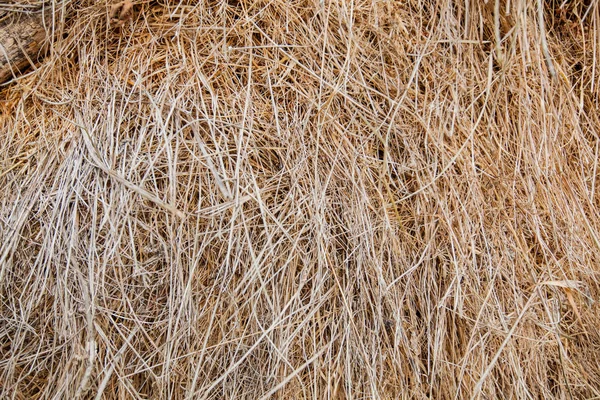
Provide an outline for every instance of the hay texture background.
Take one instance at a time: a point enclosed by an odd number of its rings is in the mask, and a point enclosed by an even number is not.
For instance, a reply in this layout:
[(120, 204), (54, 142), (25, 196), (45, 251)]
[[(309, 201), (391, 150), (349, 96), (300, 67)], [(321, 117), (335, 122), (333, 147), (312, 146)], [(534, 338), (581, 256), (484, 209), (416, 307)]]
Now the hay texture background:
[(479, 0), (318, 0), (134, 1), (130, 16), (111, 18), (111, 2), (76, 0), (55, 5), (48, 56), (26, 75), (0, 88), (0, 397), (10, 399), (329, 399), (596, 398), (600, 395), (600, 317), (597, 303), (600, 293), (600, 197), (598, 193), (600, 5), (598, 1)]

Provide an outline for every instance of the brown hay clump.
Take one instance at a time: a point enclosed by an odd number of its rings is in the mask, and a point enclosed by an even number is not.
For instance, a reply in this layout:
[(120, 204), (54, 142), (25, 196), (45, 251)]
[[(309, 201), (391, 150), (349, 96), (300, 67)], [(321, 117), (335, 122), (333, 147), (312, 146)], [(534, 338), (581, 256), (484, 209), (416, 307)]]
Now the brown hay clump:
[(0, 90), (0, 397), (16, 399), (381, 398), (592, 398), (600, 396), (600, 317), (596, 301), (600, 294), (599, 96), (600, 2), (577, 0), (428, 1), (315, 0), (139, 1), (117, 5), (106, 1), (74, 0), (56, 10), (48, 56), (26, 75)]

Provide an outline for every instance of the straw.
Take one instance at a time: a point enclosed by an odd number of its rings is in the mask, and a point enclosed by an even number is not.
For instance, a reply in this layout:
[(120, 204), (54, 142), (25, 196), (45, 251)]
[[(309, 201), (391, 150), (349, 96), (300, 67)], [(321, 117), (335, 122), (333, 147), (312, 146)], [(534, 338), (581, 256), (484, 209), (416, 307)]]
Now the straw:
[(48, 56), (31, 72), (0, 88), (0, 398), (19, 399), (385, 399), (600, 398), (600, 316), (598, 309), (600, 262), (598, 67), (600, 7), (597, 1), (320, 0), (134, 1), (128, 3), (73, 0), (50, 27)]

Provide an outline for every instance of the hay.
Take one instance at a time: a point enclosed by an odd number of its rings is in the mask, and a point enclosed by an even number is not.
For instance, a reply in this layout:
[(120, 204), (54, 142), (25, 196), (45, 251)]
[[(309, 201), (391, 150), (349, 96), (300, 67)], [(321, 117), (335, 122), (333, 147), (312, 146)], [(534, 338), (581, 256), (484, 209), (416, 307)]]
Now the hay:
[(115, 25), (107, 1), (80, 0), (70, 2), (71, 18), (56, 13), (49, 55), (36, 70), (0, 90), (0, 241), (0, 397), (19, 399), (355, 398), (591, 398), (600, 396), (600, 319), (596, 301), (600, 293), (600, 227), (598, 186), (600, 5), (597, 1), (428, 1), (315, 0), (135, 1), (131, 16)]

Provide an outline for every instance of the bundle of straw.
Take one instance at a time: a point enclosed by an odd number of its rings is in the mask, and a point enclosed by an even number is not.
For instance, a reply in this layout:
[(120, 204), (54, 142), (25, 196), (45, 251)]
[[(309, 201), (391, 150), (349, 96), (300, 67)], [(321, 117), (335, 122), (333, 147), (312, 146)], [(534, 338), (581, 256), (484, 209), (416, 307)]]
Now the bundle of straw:
[(598, 1), (447, 0), (247, 0), (132, 1), (131, 16), (115, 24), (113, 2), (78, 0), (58, 12), (50, 28), (48, 56), (30, 73), (0, 90), (0, 397), (14, 399), (199, 399), (592, 398), (600, 396), (600, 318), (595, 300), (600, 296), (600, 197), (598, 193), (600, 5)]

